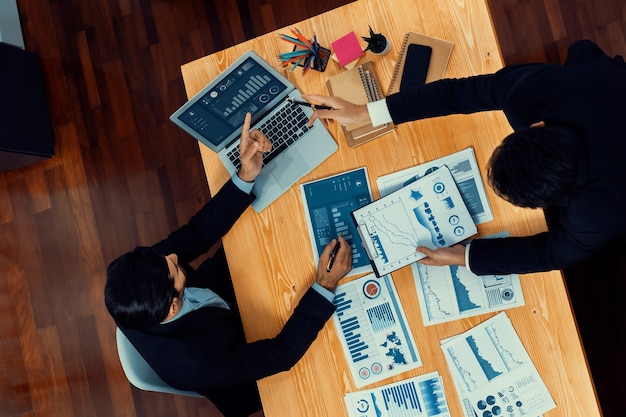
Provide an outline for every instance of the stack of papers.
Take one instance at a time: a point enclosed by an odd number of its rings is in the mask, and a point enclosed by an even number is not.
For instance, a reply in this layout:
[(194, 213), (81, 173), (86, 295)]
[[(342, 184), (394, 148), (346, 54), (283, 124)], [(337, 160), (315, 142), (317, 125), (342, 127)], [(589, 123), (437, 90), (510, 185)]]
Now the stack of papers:
[(442, 167), (367, 205), (353, 211), (352, 216), (375, 273), (379, 276), (390, 273), (419, 260), (427, 256), (416, 251), (416, 247), (425, 246), (434, 249), (451, 246), (476, 234), (477, 230), (473, 220), (461, 196), (450, 171), (446, 166)]
[(481, 224), (493, 220), (493, 214), (487, 197), (473, 148), (467, 148), (453, 154), (422, 164), (377, 178), (377, 184), (381, 197), (389, 194), (444, 166), (448, 167), (460, 192), (461, 196), (473, 219), (475, 224)]

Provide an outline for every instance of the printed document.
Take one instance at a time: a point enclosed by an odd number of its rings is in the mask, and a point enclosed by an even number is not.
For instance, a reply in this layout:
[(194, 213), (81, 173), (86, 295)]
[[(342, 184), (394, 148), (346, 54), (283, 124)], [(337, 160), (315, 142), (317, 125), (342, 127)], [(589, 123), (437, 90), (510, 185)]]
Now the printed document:
[(452, 174), (465, 204), (473, 218), (475, 224), (481, 224), (493, 220), (493, 214), (485, 190), (478, 166), (473, 148), (468, 148), (439, 159), (377, 178), (377, 185), (381, 196), (386, 195), (418, 179), (443, 166), (447, 166)]
[(373, 273), (340, 285), (336, 289), (334, 302), (337, 309), (332, 317), (356, 386), (361, 387), (416, 368), (422, 365), (421, 359), (391, 276), (387, 275), (377, 278)]
[(442, 167), (375, 201), (352, 212), (353, 219), (375, 273), (379, 276), (390, 273), (425, 257), (422, 253), (416, 252), (416, 247), (425, 246), (434, 249), (453, 245), (476, 234), (477, 229), (447, 166)]
[(525, 305), (519, 275), (515, 274), (507, 275), (493, 275), (477, 276), (464, 267), (454, 265), (446, 266), (428, 266), (416, 263), (412, 265), (412, 270), (424, 324), (427, 326)]
[(442, 380), (438, 372), (434, 371), (430, 373), (383, 386), (378, 388), (346, 394), (344, 398), (348, 412), (349, 417), (450, 417), (449, 411)]
[(462, 334), (442, 341), (441, 346), (465, 413), (466, 417), (483, 416), (498, 416), (517, 417), (538, 416), (556, 407), (552, 398), (505, 312), (501, 312), (488, 320)]

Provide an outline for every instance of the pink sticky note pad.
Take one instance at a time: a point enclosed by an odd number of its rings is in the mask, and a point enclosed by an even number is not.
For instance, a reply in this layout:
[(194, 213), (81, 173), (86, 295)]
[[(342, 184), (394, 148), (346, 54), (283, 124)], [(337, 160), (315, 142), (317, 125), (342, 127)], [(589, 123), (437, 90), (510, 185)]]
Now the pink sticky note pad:
[(355, 32), (351, 32), (331, 43), (332, 48), (340, 65), (344, 66), (364, 55), (364, 54)]

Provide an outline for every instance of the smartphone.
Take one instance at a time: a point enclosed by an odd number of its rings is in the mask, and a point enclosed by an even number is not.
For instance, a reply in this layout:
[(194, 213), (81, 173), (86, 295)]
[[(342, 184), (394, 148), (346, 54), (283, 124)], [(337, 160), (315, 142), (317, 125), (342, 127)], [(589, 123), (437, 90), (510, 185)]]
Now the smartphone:
[(400, 85), (400, 91), (418, 86), (424, 85), (425, 83), (432, 52), (432, 47), (418, 44), (409, 44), (406, 53), (406, 57)]

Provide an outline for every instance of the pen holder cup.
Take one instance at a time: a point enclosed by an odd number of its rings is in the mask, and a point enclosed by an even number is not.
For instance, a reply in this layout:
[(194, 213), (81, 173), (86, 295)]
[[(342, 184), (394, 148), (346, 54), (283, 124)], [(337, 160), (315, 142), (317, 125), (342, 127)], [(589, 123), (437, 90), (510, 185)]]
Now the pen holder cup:
[[(326, 68), (331, 55), (330, 49), (320, 46), (317, 59), (315, 59), (313, 64), (312, 69), (320, 72), (324, 72)], [(297, 48), (297, 46), (294, 46), (293, 51), (302, 50), (302, 48)], [(302, 67), (304, 66), (302, 63), (297, 66)]]

